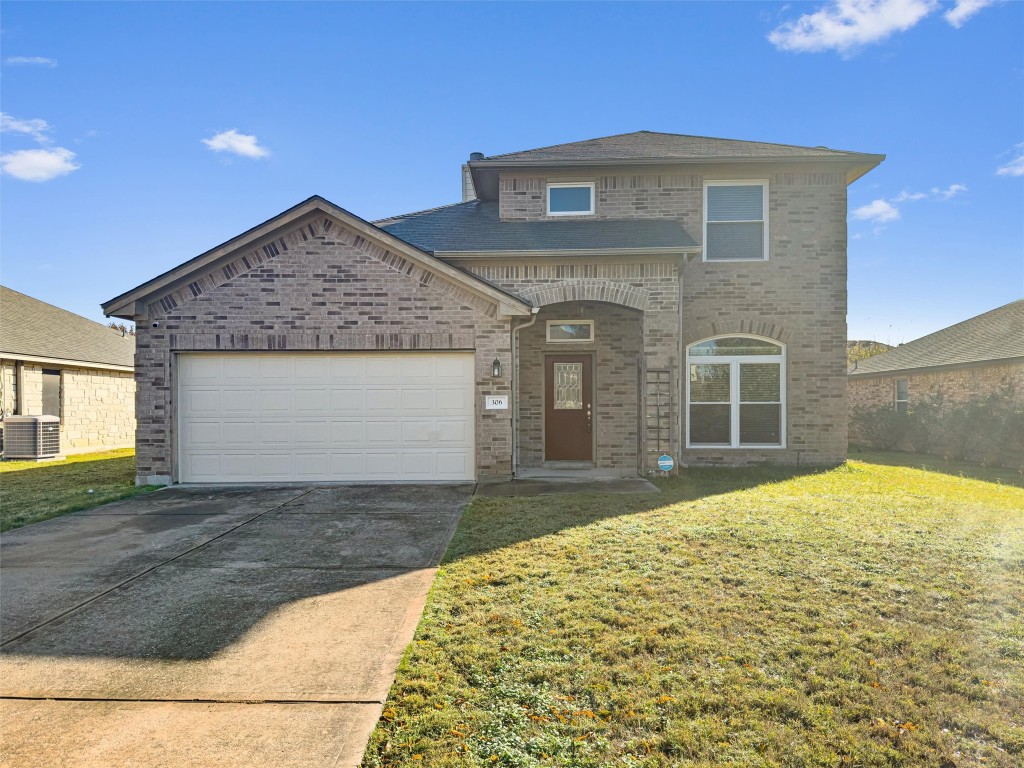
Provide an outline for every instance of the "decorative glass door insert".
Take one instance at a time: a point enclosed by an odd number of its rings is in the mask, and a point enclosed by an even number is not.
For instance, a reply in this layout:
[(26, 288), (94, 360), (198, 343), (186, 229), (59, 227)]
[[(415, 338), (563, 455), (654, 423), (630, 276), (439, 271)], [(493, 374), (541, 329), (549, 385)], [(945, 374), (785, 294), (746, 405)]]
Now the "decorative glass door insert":
[(554, 363), (554, 409), (559, 410), (580, 410), (584, 407), (582, 393), (583, 387), (583, 363)]

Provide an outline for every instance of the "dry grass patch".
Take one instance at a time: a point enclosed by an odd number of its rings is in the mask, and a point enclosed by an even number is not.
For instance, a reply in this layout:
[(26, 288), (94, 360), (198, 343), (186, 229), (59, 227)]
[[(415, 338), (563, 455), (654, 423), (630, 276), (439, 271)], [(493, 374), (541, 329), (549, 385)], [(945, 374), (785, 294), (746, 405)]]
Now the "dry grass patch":
[(459, 525), (364, 760), (364, 766), (936, 766), (1020, 766), (1024, 760), (1024, 617), (1024, 489), (916, 469), (852, 462), (834, 470), (803, 474), (769, 469), (688, 471), (682, 479), (663, 482), (661, 495), (476, 498)]

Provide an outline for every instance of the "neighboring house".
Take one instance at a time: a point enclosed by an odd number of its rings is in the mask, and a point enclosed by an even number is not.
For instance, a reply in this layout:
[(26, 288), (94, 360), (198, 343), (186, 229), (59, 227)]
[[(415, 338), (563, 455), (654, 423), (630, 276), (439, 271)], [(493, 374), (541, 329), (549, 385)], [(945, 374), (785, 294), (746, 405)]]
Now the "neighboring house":
[(891, 351), (859, 361), (849, 371), (849, 403), (851, 411), (890, 407), (899, 412), (905, 412), (921, 401), (940, 399), (945, 406), (954, 406), (982, 400), (989, 395), (1006, 392), (1024, 407), (1024, 298), (897, 347)]
[(52, 415), (60, 418), (61, 453), (75, 453), (133, 446), (135, 433), (134, 339), (110, 328), (0, 285), (0, 407), (3, 415)]
[(108, 315), (137, 321), (138, 461), (139, 482), (349, 481), (461, 481), (567, 467), (633, 475), (656, 470), (658, 455), (669, 453), (681, 464), (838, 463), (846, 456), (846, 186), (882, 162), (881, 155), (644, 131), (490, 157), (475, 152), (462, 170), (463, 202), (370, 223), (317, 196), (102, 305)]

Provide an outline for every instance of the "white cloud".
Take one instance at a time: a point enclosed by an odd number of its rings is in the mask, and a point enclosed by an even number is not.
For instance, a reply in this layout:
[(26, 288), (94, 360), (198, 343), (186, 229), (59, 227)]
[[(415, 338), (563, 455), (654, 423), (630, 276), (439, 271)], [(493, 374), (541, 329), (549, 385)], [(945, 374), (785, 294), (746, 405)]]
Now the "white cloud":
[(931, 194), (937, 198), (944, 201), (949, 199), (962, 192), (966, 192), (968, 189), (966, 185), (962, 184), (954, 183), (944, 190), (934, 186), (931, 190)]
[(260, 158), (268, 156), (270, 152), (266, 148), (259, 145), (257, 138), (253, 135), (240, 134), (235, 128), (217, 134), (210, 138), (201, 140), (212, 150), (219, 152), (224, 151), (250, 158)]
[(45, 135), (51, 128), (45, 120), (41, 119), (33, 119), (23, 120), (15, 118), (8, 114), (0, 112), (0, 132), (9, 132), (25, 134), (30, 136), (36, 141), (40, 143), (47, 143), (50, 139)]
[(17, 56), (5, 58), (5, 63), (9, 65), (28, 65), (45, 66), (51, 68), (56, 67), (58, 63), (55, 59), (37, 56)]
[(894, 221), (900, 218), (900, 211), (885, 199), (876, 199), (870, 203), (853, 210), (853, 218), (860, 220), (873, 221), (880, 223)]
[(797, 20), (783, 23), (768, 35), (769, 41), (781, 50), (801, 52), (815, 52), (833, 49), (845, 55), (869, 44), (879, 42), (898, 32), (907, 31), (939, 7), (937, 0), (834, 0), (814, 12), (800, 16)]
[(1024, 142), (1015, 146), (1016, 156), (996, 170), (996, 175), (1016, 177), (1024, 176)]
[(74, 162), (75, 153), (67, 149), (59, 148), (21, 150), (6, 154), (0, 155), (0, 168), (2, 172), (24, 181), (43, 182), (69, 174), (81, 167)]
[(944, 14), (944, 17), (949, 24), (958, 29), (968, 20), (981, 10), (990, 5), (994, 4), (995, 0), (957, 0), (955, 6)]
[(911, 201), (916, 201), (924, 199), (928, 196), (926, 193), (912, 193), (906, 190), (904, 190), (894, 198), (891, 199), (892, 202), (897, 203)]

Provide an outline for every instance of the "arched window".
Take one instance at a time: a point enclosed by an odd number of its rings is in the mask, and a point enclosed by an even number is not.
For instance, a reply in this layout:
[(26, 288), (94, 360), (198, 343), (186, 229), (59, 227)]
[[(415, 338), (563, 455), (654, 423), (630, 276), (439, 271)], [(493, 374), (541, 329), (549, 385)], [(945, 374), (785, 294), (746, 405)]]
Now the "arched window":
[(687, 405), (687, 447), (749, 448), (768, 447), (783, 447), (785, 443), (785, 347), (774, 341), (752, 336), (730, 336), (701, 341), (687, 347), (686, 401)]

